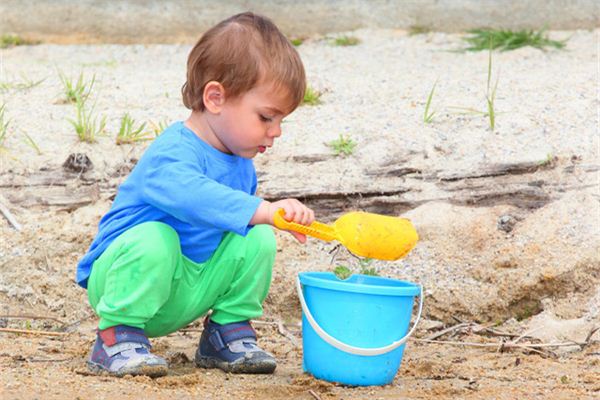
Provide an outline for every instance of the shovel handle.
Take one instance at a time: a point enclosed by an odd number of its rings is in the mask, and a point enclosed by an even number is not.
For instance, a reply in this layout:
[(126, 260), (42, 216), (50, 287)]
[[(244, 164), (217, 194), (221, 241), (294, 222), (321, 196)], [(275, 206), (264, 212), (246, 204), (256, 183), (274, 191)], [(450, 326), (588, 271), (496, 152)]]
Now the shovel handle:
[(274, 225), (279, 229), (297, 232), (326, 241), (331, 241), (336, 239), (335, 230), (330, 226), (316, 221), (308, 226), (292, 222), (285, 221), (285, 209), (279, 209), (273, 216)]

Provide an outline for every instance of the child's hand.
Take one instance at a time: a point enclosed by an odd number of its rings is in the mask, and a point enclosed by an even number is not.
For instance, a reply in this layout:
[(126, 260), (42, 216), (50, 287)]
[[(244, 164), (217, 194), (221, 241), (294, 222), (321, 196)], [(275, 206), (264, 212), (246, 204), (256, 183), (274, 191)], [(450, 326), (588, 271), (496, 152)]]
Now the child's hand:
[[(263, 201), (257, 210), (250, 223), (253, 224), (267, 223), (273, 226), (273, 216), (277, 210), (282, 208), (285, 210), (285, 214), (284, 218), (289, 222), (295, 222), (304, 225), (309, 225), (315, 220), (314, 211), (306, 206), (296, 199), (285, 199), (274, 202)], [(297, 232), (289, 231), (300, 243), (306, 243), (306, 235)]]

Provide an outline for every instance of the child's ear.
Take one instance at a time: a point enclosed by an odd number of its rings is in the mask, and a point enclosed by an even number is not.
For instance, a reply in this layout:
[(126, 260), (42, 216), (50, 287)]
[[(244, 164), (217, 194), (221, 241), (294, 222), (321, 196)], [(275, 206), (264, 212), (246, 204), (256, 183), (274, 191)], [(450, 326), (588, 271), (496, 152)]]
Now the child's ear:
[(225, 90), (222, 84), (216, 81), (210, 81), (204, 86), (203, 98), (203, 102), (205, 107), (209, 112), (214, 113), (219, 113), (221, 109), (225, 102)]

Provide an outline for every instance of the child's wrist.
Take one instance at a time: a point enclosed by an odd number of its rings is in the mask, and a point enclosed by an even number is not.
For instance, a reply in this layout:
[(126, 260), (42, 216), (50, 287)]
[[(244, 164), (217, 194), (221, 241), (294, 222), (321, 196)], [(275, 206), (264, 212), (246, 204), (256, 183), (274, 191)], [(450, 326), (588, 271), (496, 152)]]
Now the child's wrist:
[(273, 204), (268, 201), (263, 200), (259, 205), (252, 218), (250, 222), (250, 225), (266, 224), (273, 225), (273, 218), (271, 210)]

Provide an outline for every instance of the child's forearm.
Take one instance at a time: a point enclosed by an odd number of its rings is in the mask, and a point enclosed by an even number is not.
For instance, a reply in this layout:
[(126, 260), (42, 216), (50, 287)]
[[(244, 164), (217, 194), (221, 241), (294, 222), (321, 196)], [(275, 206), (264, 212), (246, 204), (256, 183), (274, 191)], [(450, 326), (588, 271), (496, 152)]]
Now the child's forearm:
[(249, 224), (252, 225), (266, 224), (273, 225), (273, 217), (272, 204), (264, 199), (259, 205), (255, 213), (251, 219)]

